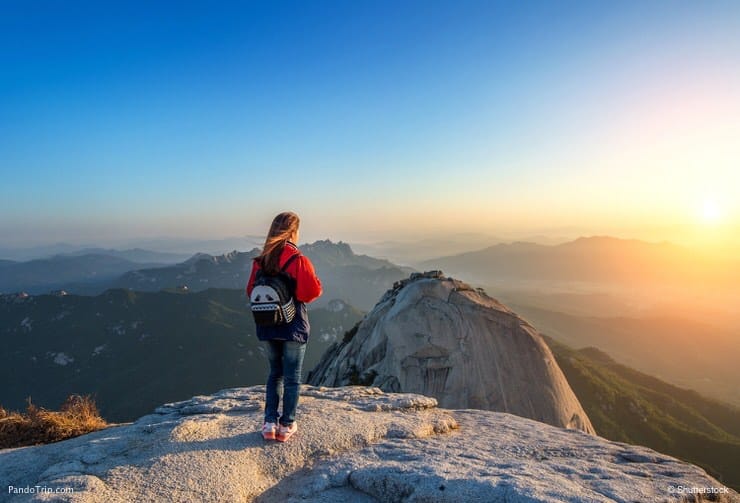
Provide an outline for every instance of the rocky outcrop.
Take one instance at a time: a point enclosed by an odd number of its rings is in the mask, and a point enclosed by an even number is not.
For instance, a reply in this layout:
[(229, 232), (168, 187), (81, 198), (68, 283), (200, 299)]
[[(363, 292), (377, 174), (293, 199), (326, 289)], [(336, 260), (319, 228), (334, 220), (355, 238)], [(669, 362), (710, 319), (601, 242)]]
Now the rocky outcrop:
[(134, 422), (53, 444), (0, 451), (0, 501), (139, 502), (360, 502), (562, 502), (566, 501), (611, 502), (702, 501), (686, 492), (695, 487), (714, 492), (711, 501), (737, 502), (740, 498), (697, 467), (642, 447), (613, 442), (575, 430), (559, 428), (510, 414), (476, 410), (444, 410), (436, 407), (436, 399), (414, 394), (387, 394), (374, 387), (318, 388), (304, 385), (298, 411), (299, 432), (286, 444), (261, 439), (264, 386), (223, 390), (222, 392), (164, 406)]
[(471, 408), (507, 412), (558, 426), (594, 433), (592, 425), (543, 339), (530, 324), (480, 289), (474, 289), (461, 281), (444, 277), (440, 271), (413, 274), (407, 279), (396, 283), (354, 329), (346, 334), (343, 341), (332, 346), (309, 376), (307, 383), (318, 386), (371, 385), (390, 392), (410, 392), (434, 396), (444, 408)]

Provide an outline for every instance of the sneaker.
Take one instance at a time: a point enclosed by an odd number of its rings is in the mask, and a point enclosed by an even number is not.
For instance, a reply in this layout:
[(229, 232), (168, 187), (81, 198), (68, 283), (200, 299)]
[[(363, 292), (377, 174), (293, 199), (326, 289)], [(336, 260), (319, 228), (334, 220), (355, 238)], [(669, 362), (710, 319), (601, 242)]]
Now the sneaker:
[(293, 422), (290, 426), (285, 426), (281, 424), (279, 425), (277, 433), (276, 440), (280, 442), (284, 442), (288, 440), (297, 430), (297, 423)]
[(262, 435), (265, 440), (276, 440), (277, 425), (276, 423), (268, 422), (264, 422), (262, 429)]

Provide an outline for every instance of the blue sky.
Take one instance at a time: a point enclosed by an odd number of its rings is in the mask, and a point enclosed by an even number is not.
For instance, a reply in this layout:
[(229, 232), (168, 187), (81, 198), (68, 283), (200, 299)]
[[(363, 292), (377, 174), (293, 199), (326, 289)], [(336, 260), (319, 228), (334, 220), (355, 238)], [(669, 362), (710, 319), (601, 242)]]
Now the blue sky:
[[(738, 149), (735, 145), (740, 128), (740, 4), (733, 2), (340, 2), (144, 2), (1, 2), (0, 10), (0, 238), (7, 247), (58, 241), (98, 243), (152, 236), (216, 237), (260, 233), (275, 213), (289, 208), (301, 213), (306, 237), (368, 239), (457, 232), (508, 233), (606, 233), (664, 239), (712, 227), (726, 233), (737, 225)], [(702, 224), (701, 209), (711, 203), (722, 217)]]

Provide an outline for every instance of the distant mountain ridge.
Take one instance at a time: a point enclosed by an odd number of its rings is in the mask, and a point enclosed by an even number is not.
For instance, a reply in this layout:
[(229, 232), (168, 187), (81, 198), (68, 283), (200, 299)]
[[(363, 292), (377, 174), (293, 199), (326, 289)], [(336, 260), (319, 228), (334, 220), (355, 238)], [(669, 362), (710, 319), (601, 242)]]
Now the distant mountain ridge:
[[(0, 293), (23, 291), (33, 294), (47, 293), (51, 290), (62, 289), (82, 295), (97, 295), (110, 288), (122, 288), (140, 291), (154, 291), (186, 285), (192, 292), (213, 288), (244, 289), (251, 271), (252, 259), (260, 253), (259, 247), (246, 252), (233, 251), (218, 255), (197, 253), (175, 264), (147, 264), (135, 263), (117, 256), (91, 254), (83, 255), (60, 255), (50, 258), (17, 263), (0, 263)], [(383, 292), (396, 280), (407, 275), (414, 269), (396, 265), (386, 260), (355, 254), (347, 243), (321, 240), (299, 246), (300, 250), (311, 259), (324, 286), (325, 295), (317, 301), (320, 306), (332, 298), (343, 298), (362, 309), (369, 309)], [(171, 260), (173, 255), (134, 249), (115, 253), (141, 259), (158, 257)]]
[(480, 250), (428, 260), (420, 263), (419, 267), (425, 269), (438, 268), (468, 280), (475, 278), (478, 282), (493, 281), (504, 279), (515, 280), (603, 282), (638, 284), (649, 282), (660, 282), (664, 284), (679, 284), (710, 281), (723, 286), (730, 286), (740, 280), (740, 261), (731, 261), (705, 257), (693, 250), (667, 242), (653, 243), (631, 239), (622, 239), (605, 236), (580, 237), (579, 239), (558, 245), (543, 245), (525, 242), (499, 244)]
[(27, 261), (37, 259), (42, 259), (49, 258), (56, 255), (75, 252), (85, 248), (94, 248), (93, 246), (83, 245), (74, 245), (67, 243), (57, 243), (55, 244), (25, 247), (0, 248), (0, 258), (5, 259), (9, 259), (15, 261)]
[[(112, 249), (121, 250), (142, 249), (156, 253), (171, 254), (186, 258), (198, 252), (214, 254), (220, 254), (232, 249), (247, 249), (251, 247), (260, 246), (264, 243), (264, 236), (245, 235), (245, 236), (220, 239), (162, 238), (141, 239), (133, 240), (119, 246), (116, 246)], [(62, 242), (53, 244), (25, 247), (10, 247), (0, 248), (0, 259), (9, 259), (19, 261), (24, 261), (49, 258), (56, 255), (69, 255), (90, 253), (90, 250), (108, 250), (112, 248), (91, 244), (80, 244), (76, 245)]]
[(97, 255), (103, 255), (120, 258), (131, 262), (145, 264), (158, 264), (177, 263), (187, 259), (191, 255), (179, 253), (171, 253), (155, 251), (137, 248), (121, 250), (106, 248), (86, 248), (69, 253), (61, 253), (56, 256), (76, 256), (96, 254)]
[(52, 289), (77, 288), (90, 287), (91, 284), (111, 280), (124, 273), (133, 269), (144, 267), (153, 267), (160, 264), (136, 263), (119, 257), (97, 254), (63, 256), (59, 255), (46, 259), (37, 259), (25, 262), (15, 262), (3, 264), (0, 276), (0, 292), (26, 291), (30, 293), (45, 293)]
[[(332, 298), (342, 298), (361, 309), (369, 309), (381, 294), (395, 281), (407, 275), (412, 269), (397, 266), (388, 261), (354, 253), (347, 243), (342, 242), (334, 243), (328, 239), (298, 246), (300, 250), (312, 261), (326, 293), (316, 302), (320, 305)], [(234, 251), (218, 256), (200, 253), (179, 264), (149, 269), (139, 269), (126, 273), (107, 286), (117, 288), (127, 288), (139, 291), (154, 291), (186, 284), (190, 290), (197, 291), (207, 288), (244, 288), (248, 280), (254, 258), (261, 252), (256, 248), (247, 252)]]

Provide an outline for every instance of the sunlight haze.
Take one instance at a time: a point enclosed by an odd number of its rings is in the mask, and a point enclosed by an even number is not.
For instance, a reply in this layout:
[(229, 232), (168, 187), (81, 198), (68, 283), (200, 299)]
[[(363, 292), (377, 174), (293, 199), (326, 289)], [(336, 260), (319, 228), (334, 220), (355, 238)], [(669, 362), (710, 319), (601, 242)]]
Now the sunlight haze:
[(728, 253), (740, 248), (740, 77), (738, 5), (732, 2), (626, 2), (621, 4), (464, 2), (334, 3), (332, 9), (299, 3), (159, 6), (140, 16), (143, 4), (129, 3), (113, 8), (49, 3), (44, 9), (6, 7), (0, 20), (1, 66), (6, 78), (0, 80), (0, 234), (6, 247), (64, 242), (105, 244), (156, 236), (215, 238), (261, 233), (273, 214), (288, 208), (302, 215), (305, 239), (331, 238), (366, 242), (475, 232), (518, 239), (537, 234), (571, 239), (583, 235), (610, 235), (658, 242), (664, 240)]

